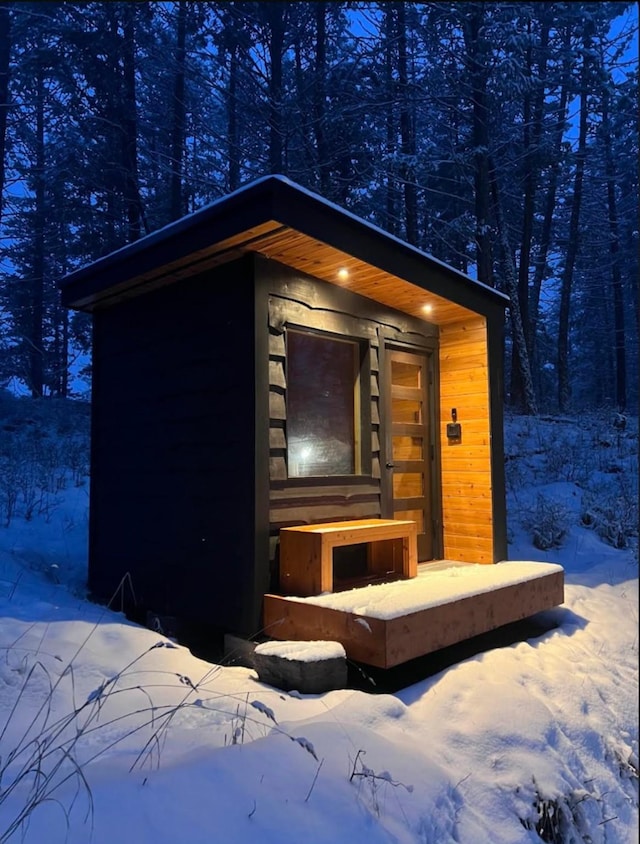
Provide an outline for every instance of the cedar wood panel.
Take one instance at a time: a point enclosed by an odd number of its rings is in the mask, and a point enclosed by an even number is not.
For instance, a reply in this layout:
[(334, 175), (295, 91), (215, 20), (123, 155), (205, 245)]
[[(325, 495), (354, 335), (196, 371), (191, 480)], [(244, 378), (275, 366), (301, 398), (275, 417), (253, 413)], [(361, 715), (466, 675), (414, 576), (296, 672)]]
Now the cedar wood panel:
[[(473, 562), (494, 562), (493, 545), (493, 516), (490, 425), (486, 321), (484, 317), (476, 317), (459, 324), (442, 327), (440, 347), (440, 392), (441, 398), (443, 519), (444, 531), (444, 555), (446, 559)], [(462, 428), (461, 441), (447, 440), (445, 427), (451, 420), (451, 410), (454, 406), (457, 411), (457, 418)]]
[[(479, 316), (440, 328), (440, 415), (444, 559), (475, 563), (493, 563), (507, 558), (506, 527), (506, 511), (504, 483), (501, 383), (502, 379), (501, 322)], [(448, 440), (445, 426), (452, 421), (451, 409), (455, 407), (462, 432), (461, 440)]]

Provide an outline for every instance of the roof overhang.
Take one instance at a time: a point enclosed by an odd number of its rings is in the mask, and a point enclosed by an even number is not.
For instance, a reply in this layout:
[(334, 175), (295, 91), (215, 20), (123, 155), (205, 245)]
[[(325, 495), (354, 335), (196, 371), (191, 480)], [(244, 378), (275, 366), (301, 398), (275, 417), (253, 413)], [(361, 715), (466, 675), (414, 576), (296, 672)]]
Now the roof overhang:
[(508, 305), (509, 297), (477, 281), (281, 176), (267, 176), (145, 237), (118, 250), (65, 277), (60, 283), (63, 305), (90, 312), (197, 274), (250, 253), (257, 253), (431, 323), (446, 324), (460, 321), (465, 315), (498, 313)]

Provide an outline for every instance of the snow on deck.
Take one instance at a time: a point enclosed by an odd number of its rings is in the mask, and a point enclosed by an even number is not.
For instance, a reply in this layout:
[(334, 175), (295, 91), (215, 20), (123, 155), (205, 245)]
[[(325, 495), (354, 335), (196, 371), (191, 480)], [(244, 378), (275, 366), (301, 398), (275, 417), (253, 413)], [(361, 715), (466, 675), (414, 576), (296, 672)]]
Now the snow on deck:
[(288, 600), (320, 606), (378, 619), (387, 620), (506, 587), (521, 584), (563, 571), (563, 567), (558, 564), (535, 562), (507, 561), (495, 564), (475, 564), (441, 561), (420, 565), (417, 578), (384, 584), (371, 585), (343, 592), (323, 594), (304, 598), (288, 597)]

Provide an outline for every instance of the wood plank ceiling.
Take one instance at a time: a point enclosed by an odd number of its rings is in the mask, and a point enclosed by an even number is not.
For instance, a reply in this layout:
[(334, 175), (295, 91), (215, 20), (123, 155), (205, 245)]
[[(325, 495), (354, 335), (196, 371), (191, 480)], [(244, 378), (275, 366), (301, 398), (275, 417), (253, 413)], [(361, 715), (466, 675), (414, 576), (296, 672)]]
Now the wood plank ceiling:
[[(259, 238), (249, 245), (248, 249), (293, 267), (300, 271), (327, 281), (428, 322), (439, 325), (456, 323), (474, 314), (470, 311), (411, 283), (313, 238), (290, 228), (283, 228)], [(430, 308), (428, 314), (424, 309), (426, 305)], [(424, 286), (428, 289), (428, 276)]]
[[(425, 277), (425, 289), (352, 256), (334, 247), (275, 221), (270, 221), (242, 232), (174, 262), (158, 267), (112, 288), (108, 297), (99, 303), (94, 299), (85, 300), (83, 304), (103, 306), (194, 275), (252, 252), (288, 265), (304, 273), (321, 279), (433, 324), (442, 325), (457, 323), (475, 314), (470, 310), (429, 292), (428, 270)], [(425, 305), (431, 309), (426, 313)]]

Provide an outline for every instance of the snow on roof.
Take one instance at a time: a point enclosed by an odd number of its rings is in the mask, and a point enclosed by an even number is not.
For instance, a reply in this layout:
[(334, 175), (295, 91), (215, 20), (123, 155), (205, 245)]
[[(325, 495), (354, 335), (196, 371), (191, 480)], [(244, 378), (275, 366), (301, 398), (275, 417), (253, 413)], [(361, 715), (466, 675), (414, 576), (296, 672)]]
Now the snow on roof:
[(178, 235), (199, 221), (206, 219), (213, 213), (230, 206), (246, 194), (250, 196), (254, 191), (280, 184), (343, 217), (351, 220), (364, 229), (390, 242), (422, 259), (426, 259), (451, 275), (496, 299), (501, 300), (505, 304), (509, 302), (509, 297), (500, 291), (485, 284), (385, 230), (377, 225), (330, 201), (284, 176), (279, 174), (270, 174), (258, 178), (243, 185), (232, 192), (216, 199), (209, 203), (131, 243), (126, 244), (104, 256), (71, 272), (58, 283), (63, 287), (98, 270), (126, 260), (138, 253), (155, 246), (162, 241)]
[(359, 588), (344, 592), (330, 593), (304, 598), (291, 597), (289, 600), (325, 607), (368, 617), (387, 620), (502, 588), (523, 583), (554, 573), (563, 572), (563, 567), (552, 563), (508, 561), (493, 565), (444, 562), (420, 565), (417, 578)]

